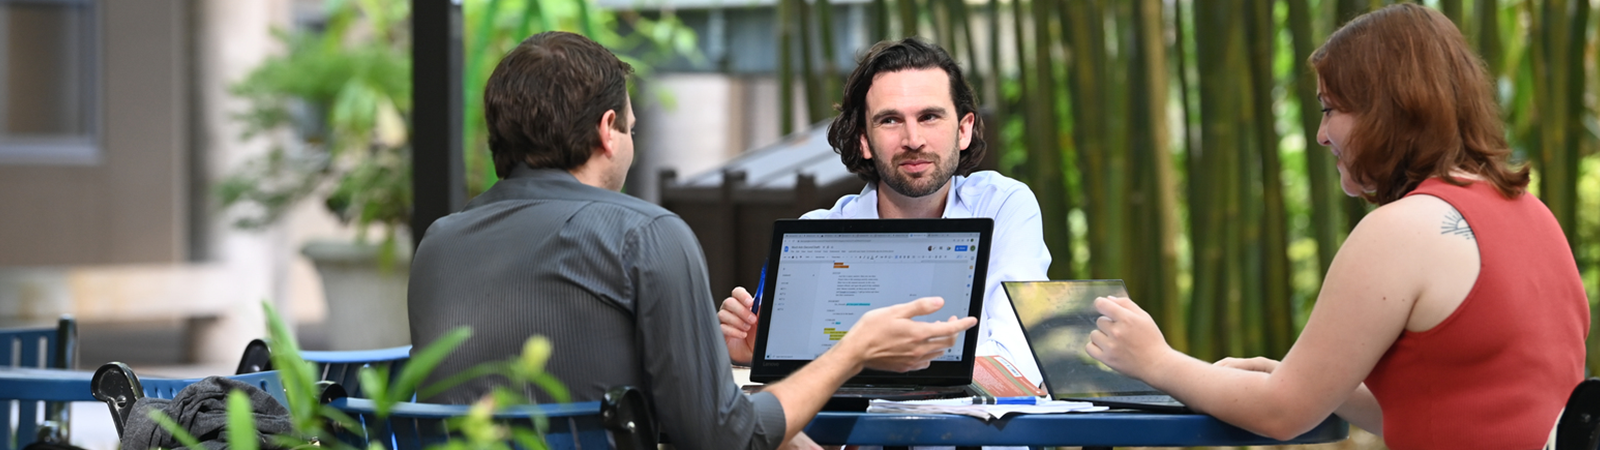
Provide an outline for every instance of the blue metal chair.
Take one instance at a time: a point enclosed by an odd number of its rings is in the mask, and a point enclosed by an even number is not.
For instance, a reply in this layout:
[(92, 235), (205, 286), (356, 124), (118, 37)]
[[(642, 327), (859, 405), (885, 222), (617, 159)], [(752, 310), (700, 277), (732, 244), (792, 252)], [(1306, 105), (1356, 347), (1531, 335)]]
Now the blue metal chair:
[[(203, 379), (201, 378), (177, 379), (138, 376), (126, 365), (118, 361), (102, 365), (93, 375), (90, 384), (90, 390), (95, 399), (105, 403), (109, 407), (115, 427), (119, 436), (123, 433), (125, 425), (137, 402), (145, 398), (172, 399), (184, 388)], [(272, 396), (281, 404), (287, 405), (286, 392), (276, 370), (234, 376), (228, 377), (260, 388)]]
[(89, 400), (79, 393), (86, 392), (82, 377), (74, 377), (63, 371), (74, 369), (77, 352), (76, 324), (72, 316), (61, 316), (56, 327), (0, 330), (0, 370), (7, 370), (6, 383), (18, 391), (0, 394), (0, 449), (13, 450), (38, 441), (65, 443), (69, 441), (70, 435), (68, 402)]
[[(367, 448), (369, 442), (377, 442), (392, 450), (419, 450), (444, 441), (452, 436), (445, 425), (448, 419), (465, 416), (470, 406), (411, 403), (397, 403), (386, 420), (377, 418), (375, 402), (362, 396), (358, 374), (362, 367), (388, 367), (391, 382), (410, 359), (411, 345), (384, 349), (351, 351), (302, 351), (303, 359), (317, 364), (320, 380), (336, 383), (344, 389), (327, 389), (323, 398), (332, 406), (348, 414), (364, 425), (362, 430), (346, 430), (335, 427), (336, 438), (358, 448)], [(511, 425), (533, 427), (537, 417), (544, 416), (550, 425), (545, 438), (551, 449), (610, 448), (633, 450), (656, 449), (657, 436), (652, 418), (642, 392), (630, 387), (612, 389), (602, 401), (559, 404), (518, 406), (497, 414), (495, 419)], [(271, 369), (270, 352), (264, 341), (256, 340), (248, 345), (238, 370), (242, 373)]]
[[(359, 379), (359, 372), (364, 367), (388, 367), (391, 382), (396, 377), (409, 360), (412, 346), (404, 346), (372, 350), (340, 351), (301, 351), (302, 359), (317, 364), (319, 380), (335, 382), (348, 392), (350, 397), (365, 398)], [(265, 341), (258, 339), (252, 341), (247, 347), (236, 373), (240, 374), (271, 370), (270, 352)]]
[[(626, 450), (654, 450), (658, 439), (652, 416), (641, 392), (631, 387), (618, 387), (608, 392), (602, 401), (516, 406), (496, 414), (494, 418), (502, 423), (532, 428), (537, 417), (543, 416), (549, 422), (545, 440), (551, 449), (611, 448)], [(327, 404), (344, 412), (364, 425), (364, 430), (335, 430), (336, 438), (358, 448), (368, 448), (369, 443), (378, 443), (391, 450), (421, 450), (455, 436), (446, 429), (446, 420), (467, 415), (470, 406), (408, 403), (394, 405), (387, 419), (378, 419), (373, 400), (356, 398), (334, 398)]]

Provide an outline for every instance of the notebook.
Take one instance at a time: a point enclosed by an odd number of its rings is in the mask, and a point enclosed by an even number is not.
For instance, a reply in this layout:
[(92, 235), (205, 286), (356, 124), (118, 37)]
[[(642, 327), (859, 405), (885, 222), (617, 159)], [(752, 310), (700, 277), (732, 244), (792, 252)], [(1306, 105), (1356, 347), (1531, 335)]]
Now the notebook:
[[(967, 219), (784, 220), (775, 222), (767, 268), (760, 292), (759, 319), (750, 379), (766, 383), (782, 379), (827, 351), (843, 337), (866, 311), (931, 296), (944, 297), (943, 309), (915, 319), (930, 322), (981, 314), (993, 222), (990, 218)], [(900, 400), (973, 396), (972, 380), (978, 329), (976, 325), (957, 337), (955, 345), (926, 369), (904, 373), (867, 370), (848, 380), (824, 410), (864, 410), (871, 399)]]
[(1117, 372), (1090, 356), (1085, 349), (1091, 332), (1097, 328), (1096, 321), (1100, 315), (1093, 305), (1095, 298), (1105, 296), (1128, 297), (1123, 280), (1069, 280), (1051, 281), (1002, 282), (1043, 376), (1046, 389), (1054, 399), (1084, 401), (1107, 407), (1181, 413), (1190, 411), (1186, 406), (1145, 383)]

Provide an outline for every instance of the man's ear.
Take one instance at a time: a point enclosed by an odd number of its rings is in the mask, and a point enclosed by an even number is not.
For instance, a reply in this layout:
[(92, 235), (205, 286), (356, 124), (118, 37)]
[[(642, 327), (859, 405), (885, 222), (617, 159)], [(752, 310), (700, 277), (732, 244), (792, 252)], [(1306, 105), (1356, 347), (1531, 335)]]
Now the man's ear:
[(608, 110), (602, 116), (597, 126), (600, 147), (596, 150), (609, 157), (614, 154), (617, 149), (618, 132), (615, 127), (617, 118), (617, 114), (615, 110)]
[(872, 159), (872, 153), (865, 133), (863, 132), (860, 136), (860, 148), (863, 158), (868, 160)]
[(962, 117), (959, 123), (958, 135), (959, 145), (959, 149), (963, 151), (967, 150), (973, 138), (972, 134), (975, 124), (976, 118), (975, 113), (969, 112)]

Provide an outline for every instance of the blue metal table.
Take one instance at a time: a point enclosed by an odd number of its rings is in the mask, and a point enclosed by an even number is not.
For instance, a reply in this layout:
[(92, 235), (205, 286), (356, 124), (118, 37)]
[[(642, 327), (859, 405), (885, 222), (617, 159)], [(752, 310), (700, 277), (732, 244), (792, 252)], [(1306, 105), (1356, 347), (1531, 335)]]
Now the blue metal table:
[(7, 400), (74, 401), (96, 401), (90, 391), (90, 382), (93, 372), (56, 369), (47, 369), (0, 367), (0, 399)]
[(964, 446), (1182, 447), (1195, 446), (1238, 446), (1325, 443), (1342, 440), (1348, 437), (1348, 423), (1332, 415), (1310, 431), (1289, 441), (1280, 441), (1249, 432), (1207, 415), (1122, 412), (1016, 415), (990, 421), (968, 416), (822, 412), (807, 427), (804, 432), (819, 444), (830, 445), (847, 444), (897, 446), (925, 445)]

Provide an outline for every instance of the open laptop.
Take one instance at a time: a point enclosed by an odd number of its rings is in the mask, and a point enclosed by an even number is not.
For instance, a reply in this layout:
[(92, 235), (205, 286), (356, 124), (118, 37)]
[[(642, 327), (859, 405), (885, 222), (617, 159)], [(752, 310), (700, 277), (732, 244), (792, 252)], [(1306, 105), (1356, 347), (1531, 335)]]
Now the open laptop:
[[(942, 310), (915, 320), (933, 322), (955, 317), (977, 316), (981, 312), (993, 223), (992, 218), (967, 219), (785, 220), (776, 221), (760, 299), (758, 330), (750, 377), (754, 381), (768, 383), (782, 379), (829, 350), (866, 311), (931, 296), (944, 297)], [(869, 399), (900, 400), (970, 396), (978, 330), (976, 325), (958, 337), (954, 346), (923, 370), (901, 373), (866, 370), (847, 381), (824, 410), (865, 410)]]
[(1117, 372), (1090, 356), (1085, 349), (1091, 332), (1097, 328), (1096, 321), (1100, 315), (1093, 305), (1095, 298), (1105, 296), (1128, 297), (1123, 280), (1068, 280), (1051, 281), (1003, 282), (1033, 354), (1040, 367), (1047, 390), (1054, 399), (1084, 401), (1107, 407), (1178, 413), (1191, 412), (1186, 406), (1171, 397), (1140, 381)]

